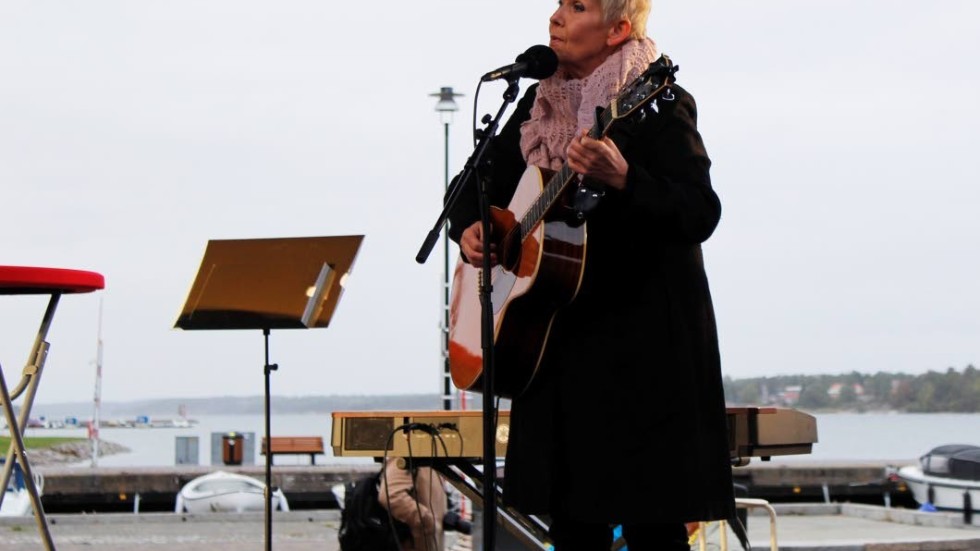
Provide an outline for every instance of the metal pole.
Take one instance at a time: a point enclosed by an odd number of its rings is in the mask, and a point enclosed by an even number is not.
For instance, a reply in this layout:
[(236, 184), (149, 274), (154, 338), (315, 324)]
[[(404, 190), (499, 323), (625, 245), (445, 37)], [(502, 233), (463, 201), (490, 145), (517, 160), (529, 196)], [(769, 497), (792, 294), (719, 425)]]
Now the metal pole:
[(264, 393), (265, 467), (265, 490), (264, 494), (265, 500), (265, 551), (272, 551), (272, 483), (271, 469), (272, 463), (271, 440), (271, 400), (270, 395), (271, 387), (270, 380), (271, 372), (278, 369), (278, 365), (269, 363), (269, 341), (270, 329), (263, 329), (265, 355), (264, 378)]
[[(449, 281), (450, 277), (450, 248), (448, 232), (448, 226), (443, 226), (444, 265), (443, 270), (442, 293), (442, 303), (443, 313), (440, 330), (441, 336), (441, 349), (443, 368), (443, 410), (452, 410), (453, 389), (449, 355), (450, 291)], [(453, 114), (458, 108), (453, 98), (463, 96), (454, 92), (452, 87), (441, 87), (439, 92), (430, 94), (430, 96), (439, 98), (435, 109), (440, 115), (444, 128), (444, 193), (448, 193), (450, 179), (449, 174), (449, 128)]]
[[(444, 251), (443, 294), (443, 318), (442, 333), (444, 373), (444, 381), (443, 408), (448, 411), (452, 409), (452, 388), (448, 346), (449, 342), (449, 318), (450, 314), (449, 305), (450, 296), (449, 279), (450, 262), (449, 255), (449, 246), (448, 227), (444, 227), (443, 231)], [(444, 122), (444, 191), (448, 191), (449, 179), (449, 120)]]

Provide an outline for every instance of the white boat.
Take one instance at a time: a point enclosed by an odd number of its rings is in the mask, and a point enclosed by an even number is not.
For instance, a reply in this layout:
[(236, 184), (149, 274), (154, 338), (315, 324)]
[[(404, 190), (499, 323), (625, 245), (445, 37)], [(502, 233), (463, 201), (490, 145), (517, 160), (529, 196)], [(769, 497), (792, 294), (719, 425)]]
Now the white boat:
[[(175, 512), (180, 513), (184, 512), (193, 513), (265, 511), (264, 483), (251, 477), (224, 471), (217, 471), (191, 480), (179, 492), (176, 501)], [(289, 511), (288, 503), (281, 489), (277, 489), (272, 496), (272, 510)]]
[[(25, 485), (23, 473), (19, 464), (15, 462), (11, 474), (10, 480), (4, 493), (2, 504), (0, 504), (0, 517), (17, 516), (29, 516), (33, 514), (33, 508), (29, 493)], [(43, 494), (44, 481), (43, 476), (35, 472), (34, 477), (35, 486), (37, 489), (39, 497)], [(0, 469), (3, 465), (3, 461), (0, 458)]]
[(961, 444), (948, 444), (934, 448), (920, 458), (919, 465), (902, 466), (898, 471), (898, 475), (904, 480), (911, 491), (916, 502), (925, 507), (931, 506), (943, 510), (980, 512), (980, 446)]

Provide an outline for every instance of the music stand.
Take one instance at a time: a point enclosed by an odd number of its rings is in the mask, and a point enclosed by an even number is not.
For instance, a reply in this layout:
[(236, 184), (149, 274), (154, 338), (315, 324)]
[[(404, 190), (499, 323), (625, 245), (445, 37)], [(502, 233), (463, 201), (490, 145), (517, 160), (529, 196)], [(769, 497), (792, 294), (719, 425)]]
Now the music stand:
[(270, 375), (279, 365), (269, 363), (269, 335), (271, 329), (304, 329), (328, 326), (356, 257), (363, 235), (346, 236), (218, 240), (209, 240), (202, 262), (175, 327), (187, 330), (262, 329), (265, 343), (264, 387), (265, 443), (265, 548), (271, 551), (272, 539), (271, 438)]

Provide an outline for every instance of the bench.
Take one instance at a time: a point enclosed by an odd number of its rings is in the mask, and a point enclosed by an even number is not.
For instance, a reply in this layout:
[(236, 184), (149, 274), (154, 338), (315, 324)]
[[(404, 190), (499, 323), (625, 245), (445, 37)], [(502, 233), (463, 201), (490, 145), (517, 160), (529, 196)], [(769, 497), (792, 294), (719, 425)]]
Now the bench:
[[(274, 459), (275, 455), (309, 455), (311, 460), (311, 464), (315, 464), (315, 456), (319, 454), (324, 454), (324, 445), (322, 436), (273, 436), (271, 439), (271, 458)], [(266, 438), (262, 437), (261, 453), (265, 455), (268, 448), (266, 444)]]

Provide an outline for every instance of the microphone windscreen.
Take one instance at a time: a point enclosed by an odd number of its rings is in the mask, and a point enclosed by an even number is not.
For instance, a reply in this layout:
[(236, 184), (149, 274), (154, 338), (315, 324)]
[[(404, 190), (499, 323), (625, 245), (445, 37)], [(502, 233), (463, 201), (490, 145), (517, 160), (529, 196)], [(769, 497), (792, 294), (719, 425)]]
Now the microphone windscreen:
[(515, 61), (527, 63), (528, 67), (525, 76), (529, 78), (540, 79), (548, 78), (556, 72), (558, 65), (558, 59), (556, 54), (550, 47), (543, 45), (534, 45), (529, 48), (523, 53), (517, 56)]

